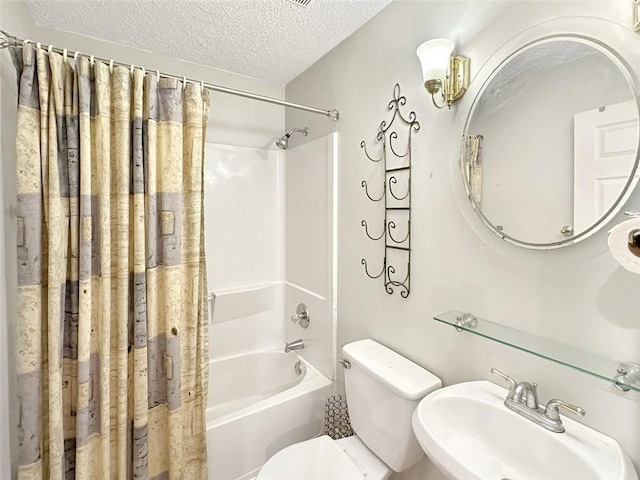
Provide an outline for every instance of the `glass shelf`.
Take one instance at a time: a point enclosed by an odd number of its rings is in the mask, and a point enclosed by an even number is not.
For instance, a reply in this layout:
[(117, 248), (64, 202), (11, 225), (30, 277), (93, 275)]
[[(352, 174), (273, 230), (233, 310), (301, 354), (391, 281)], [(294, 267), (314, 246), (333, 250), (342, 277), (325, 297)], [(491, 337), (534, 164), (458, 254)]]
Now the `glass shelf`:
[(636, 368), (637, 364), (625, 362), (619, 362), (578, 350), (568, 346), (480, 318), (456, 310), (434, 316), (434, 320), (451, 326), (460, 332), (465, 331), (510, 347), (517, 349), (571, 368), (614, 384), (618, 388), (624, 391), (632, 390), (640, 393), (640, 371)]

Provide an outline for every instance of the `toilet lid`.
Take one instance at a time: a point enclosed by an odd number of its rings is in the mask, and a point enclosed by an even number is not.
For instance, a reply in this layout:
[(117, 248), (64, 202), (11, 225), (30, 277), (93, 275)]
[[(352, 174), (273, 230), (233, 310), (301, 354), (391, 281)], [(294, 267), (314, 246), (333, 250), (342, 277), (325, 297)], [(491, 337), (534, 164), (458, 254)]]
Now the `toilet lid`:
[(295, 444), (280, 451), (268, 460), (257, 475), (256, 480), (361, 480), (366, 479), (364, 475), (343, 450), (329, 437), (325, 435), (311, 440)]

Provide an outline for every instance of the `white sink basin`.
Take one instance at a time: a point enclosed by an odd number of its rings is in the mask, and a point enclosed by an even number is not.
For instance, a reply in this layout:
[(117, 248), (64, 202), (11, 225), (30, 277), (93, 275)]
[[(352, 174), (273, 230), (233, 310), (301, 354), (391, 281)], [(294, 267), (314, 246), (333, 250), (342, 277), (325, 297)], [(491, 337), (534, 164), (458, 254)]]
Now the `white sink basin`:
[(420, 402), (413, 415), (412, 423), (415, 434), (424, 451), (436, 465), (452, 478), (458, 480), (639, 480), (631, 460), (615, 440), (568, 418), (562, 417), (566, 431), (562, 433), (552, 433), (506, 408), (503, 403), (508, 391), (486, 380), (453, 385), (431, 393)]

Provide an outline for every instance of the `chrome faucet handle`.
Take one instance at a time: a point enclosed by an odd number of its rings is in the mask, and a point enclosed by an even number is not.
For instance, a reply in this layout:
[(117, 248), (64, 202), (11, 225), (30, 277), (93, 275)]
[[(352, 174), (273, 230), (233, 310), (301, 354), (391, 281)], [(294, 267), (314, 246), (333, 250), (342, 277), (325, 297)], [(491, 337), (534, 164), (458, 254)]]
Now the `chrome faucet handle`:
[(296, 313), (291, 316), (291, 323), (297, 323), (303, 328), (308, 328), (310, 321), (310, 317), (308, 309), (305, 304), (301, 303), (297, 306)]
[(509, 385), (509, 389), (507, 397), (508, 399), (513, 400), (518, 383), (516, 380), (494, 368), (493, 367), (490, 371), (492, 374), (506, 381)]
[(586, 414), (585, 410), (580, 407), (563, 401), (558, 399), (552, 399), (547, 402), (545, 408), (544, 415), (548, 418), (552, 420), (560, 420), (559, 411), (559, 407), (563, 408), (567, 410), (576, 415), (583, 416)]

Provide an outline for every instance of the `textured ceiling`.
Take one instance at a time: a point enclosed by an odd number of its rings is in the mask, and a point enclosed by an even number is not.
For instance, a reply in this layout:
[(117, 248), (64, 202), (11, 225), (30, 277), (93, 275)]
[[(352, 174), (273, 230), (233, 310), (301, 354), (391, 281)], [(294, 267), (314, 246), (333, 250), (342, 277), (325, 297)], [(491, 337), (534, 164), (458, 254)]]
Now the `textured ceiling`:
[(28, 5), (34, 20), (37, 24), (165, 54), (240, 74), (252, 76), (284, 85), (310, 66), (393, 0), (313, 0), (308, 7), (303, 7), (286, 0), (66, 0), (27, 0)]

